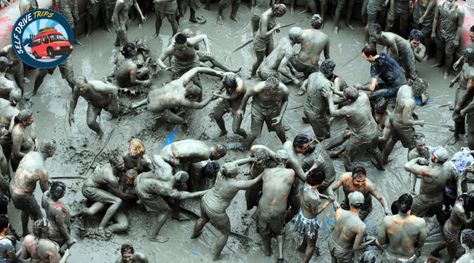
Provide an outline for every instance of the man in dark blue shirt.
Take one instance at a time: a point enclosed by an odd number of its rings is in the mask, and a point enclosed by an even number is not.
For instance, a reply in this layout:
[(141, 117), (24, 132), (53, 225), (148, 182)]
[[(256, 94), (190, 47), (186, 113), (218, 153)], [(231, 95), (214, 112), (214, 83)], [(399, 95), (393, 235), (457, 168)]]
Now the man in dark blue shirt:
[(387, 98), (396, 96), (399, 87), (407, 83), (403, 70), (393, 58), (384, 53), (378, 54), (375, 46), (367, 43), (362, 50), (364, 58), (371, 64), (370, 73), (371, 81), (368, 88), (371, 91), (370, 98), (378, 97), (382, 96)]

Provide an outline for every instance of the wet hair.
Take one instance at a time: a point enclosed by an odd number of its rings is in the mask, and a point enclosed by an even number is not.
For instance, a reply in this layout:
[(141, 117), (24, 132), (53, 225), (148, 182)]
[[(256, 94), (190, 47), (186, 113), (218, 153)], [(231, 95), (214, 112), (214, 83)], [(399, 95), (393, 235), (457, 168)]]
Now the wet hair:
[(46, 141), (42, 143), (41, 144), (40, 148), (42, 153), (46, 153), (51, 155), (55, 153), (56, 149), (56, 142), (53, 138), (52, 140)]
[(130, 58), (134, 56), (136, 53), (136, 47), (134, 43), (127, 43), (122, 47), (121, 51), (122, 55), (126, 58)]
[(421, 78), (418, 77), (411, 85), (413, 93), (416, 97), (416, 95), (420, 95), (428, 89), (430, 85), (429, 84), (425, 79)]
[(417, 29), (412, 29), (410, 32), (409, 36), (409, 40), (413, 40), (414, 39), (419, 42), (422, 42), (424, 37), (424, 35), (422, 31)]
[(272, 7), (272, 13), (276, 15), (276, 14), (280, 14), (282, 16), (286, 13), (286, 9), (287, 9), (285, 4), (274, 4)]
[(318, 14), (314, 14), (311, 19), (311, 26), (315, 29), (319, 29), (321, 28), (323, 24), (323, 20), (321, 16)]
[(474, 33), (474, 26), (473, 24), (470, 28), (470, 32)]
[(186, 87), (185, 92), (185, 96), (186, 98), (191, 97), (199, 97), (201, 95), (202, 91), (199, 87), (195, 85), (190, 85), (192, 86)]
[(122, 255), (126, 252), (133, 254), (134, 254), (135, 250), (134, 252), (134, 247), (132, 245), (128, 244), (123, 244), (121, 247), (120, 251)]
[(214, 151), (211, 153), (210, 158), (216, 160), (221, 158), (227, 154), (227, 148), (222, 144), (216, 144), (214, 147)]
[(187, 41), (187, 36), (182, 33), (178, 33), (175, 37), (175, 43), (178, 44), (185, 44)]
[(28, 109), (24, 109), (20, 111), (16, 117), (15, 115), (15, 123), (19, 123), (25, 121), (31, 117), (32, 117), (33, 113), (32, 110)]
[(349, 99), (353, 101), (357, 100), (359, 94), (358, 90), (353, 87), (347, 87), (343, 92), (343, 96), (347, 99)]
[(51, 185), (50, 190), (50, 194), (53, 199), (57, 200), (62, 197), (63, 197), (65, 192), (66, 186), (62, 181), (54, 181)]
[(352, 174), (351, 175), (353, 180), (359, 177), (363, 176), (367, 176), (367, 173), (365, 168), (361, 166), (355, 166), (352, 171)]
[(220, 169), (220, 167), (219, 163), (213, 161), (209, 161), (203, 168), (203, 173), (206, 177), (211, 178), (215, 178), (217, 175)]
[(278, 87), (280, 82), (279, 79), (274, 76), (272, 76), (268, 78), (267, 79), (265, 82), (265, 86), (268, 88), (274, 88)]
[(382, 29), (380, 25), (376, 23), (373, 23), (369, 25), (368, 30), (369, 34), (376, 34), (378, 35), (382, 33)]
[(222, 170), (221, 168), (222, 175), (224, 175), (226, 177), (233, 177), (237, 174), (239, 173), (238, 166), (236, 163), (224, 163), (226, 164), (222, 165)]
[(470, 61), (474, 60), (474, 49), (472, 48), (465, 48), (463, 54), (464, 58), (466, 61)]
[(237, 87), (237, 83), (236, 76), (235, 74), (224, 74), (223, 79), (222, 77), (222, 82), (226, 88), (227, 87), (233, 89)]
[(375, 263), (377, 258), (377, 256), (374, 250), (367, 250), (362, 254), (360, 255), (357, 261), (357, 263)]
[(377, 54), (377, 50), (375, 45), (369, 44), (365, 44), (362, 50), (360, 51), (365, 54), (364, 55), (368, 57), (371, 56), (376, 56)]
[(400, 210), (400, 208), (399, 201), (397, 200), (393, 202), (391, 206), (391, 213), (394, 215), (398, 214)]
[(425, 263), (440, 263), (440, 260), (438, 258), (431, 256), (430, 256), (426, 259)]
[(3, 214), (8, 214), (8, 210), (9, 198), (5, 194), (1, 193), (0, 194), (0, 215)]
[(132, 138), (129, 142), (129, 147), (133, 148), (133, 149), (141, 154), (144, 154), (145, 152), (145, 148), (143, 142), (138, 138)]
[(323, 167), (319, 166), (314, 169), (310, 170), (305, 181), (311, 186), (321, 185), (323, 181), (324, 181), (326, 177), (325, 172)]
[(293, 141), (293, 147), (303, 147), (311, 141), (311, 140), (310, 136), (306, 134), (301, 133), (296, 135)]
[(262, 148), (258, 148), (253, 154), (253, 155), (257, 160), (262, 161), (267, 161), (271, 159), (271, 155), (270, 154), (266, 149)]
[(174, 177), (176, 177), (178, 182), (184, 182), (188, 181), (189, 177), (189, 174), (185, 171), (179, 171), (175, 173)]
[(403, 214), (405, 214), (411, 209), (413, 201), (413, 199), (411, 195), (407, 193), (406, 193), (404, 194), (403, 194), (398, 198), (399, 212)]
[(320, 66), (320, 72), (324, 74), (324, 75), (328, 75), (332, 74), (336, 65), (334, 61), (331, 59), (327, 59), (323, 61)]
[(384, 98), (382, 97), (378, 97), (375, 102), (374, 109), (376, 113), (385, 113), (387, 109), (388, 105), (388, 101)]
[(41, 238), (48, 233), (49, 227), (49, 223), (48, 219), (44, 218), (36, 220), (33, 224), (33, 233), (35, 237), (40, 238)]
[(8, 228), (9, 223), (9, 219), (7, 215), (5, 214), (1, 214), (0, 217), (0, 231), (3, 231)]
[(108, 156), (109, 163), (113, 166), (111, 167), (117, 168), (124, 162), (123, 158), (121, 154), (118, 149), (115, 149), (109, 153)]
[(461, 244), (462, 244), (466, 245), (469, 249), (473, 249), (474, 247), (474, 230), (470, 229), (463, 229), (461, 233), (461, 239), (460, 237)]

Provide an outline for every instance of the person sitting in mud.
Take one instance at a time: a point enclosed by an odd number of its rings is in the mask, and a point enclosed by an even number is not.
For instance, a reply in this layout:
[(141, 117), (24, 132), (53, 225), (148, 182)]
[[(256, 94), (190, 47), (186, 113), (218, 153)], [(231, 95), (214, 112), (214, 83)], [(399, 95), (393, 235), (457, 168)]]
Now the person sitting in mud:
[(400, 196), (396, 202), (398, 203), (398, 213), (384, 218), (378, 229), (378, 240), (381, 245), (387, 245), (382, 256), (382, 262), (400, 262), (415, 263), (418, 255), (424, 244), (427, 234), (427, 226), (424, 219), (411, 214), (413, 198), (407, 193)]
[(350, 207), (349, 211), (344, 210), (341, 208), (336, 208), (334, 226), (328, 242), (328, 246), (331, 256), (333, 262), (353, 262), (355, 252), (364, 248), (368, 245), (375, 241), (375, 239), (371, 239), (367, 240), (366, 233), (367, 226), (359, 217), (361, 208), (364, 206), (365, 202), (364, 196), (361, 192), (355, 191), (348, 194), (348, 203)]
[(205, 225), (209, 222), (220, 231), (217, 241), (212, 252), (213, 256), (213, 260), (219, 259), (221, 252), (226, 244), (231, 231), (231, 227), (229, 218), (226, 212), (226, 210), (230, 205), (237, 193), (241, 190), (247, 189), (254, 185), (262, 179), (262, 174), (250, 180), (244, 180), (236, 179), (240, 172), (239, 165), (245, 164), (249, 162), (253, 162), (254, 158), (246, 158), (233, 162), (224, 164), (216, 179), (215, 185), (208, 191), (204, 195), (201, 201), (201, 215), (196, 222), (191, 239), (194, 239), (200, 236)]
[(88, 102), (87, 117), (87, 124), (89, 128), (96, 132), (100, 139), (103, 137), (103, 132), (100, 125), (97, 121), (97, 117), (101, 114), (102, 109), (103, 109), (111, 113), (113, 118), (117, 116), (119, 112), (118, 87), (109, 82), (96, 80), (88, 80), (84, 77), (79, 77), (76, 81), (76, 86), (73, 91), (69, 109), (69, 116), (68, 121), (71, 126), (74, 122), (74, 113), (79, 97), (83, 97)]
[(115, 263), (148, 263), (150, 262), (147, 256), (142, 253), (138, 252), (135, 251), (133, 246), (129, 244), (123, 244), (120, 249), (120, 251), (121, 255), (119, 259), (117, 259)]
[(51, 228), (48, 237), (51, 240), (55, 242), (62, 248), (64, 244), (69, 248), (76, 242), (71, 236), (70, 232), (71, 222), (71, 217), (70, 213), (65, 205), (60, 200), (64, 195), (66, 190), (66, 186), (63, 182), (59, 181), (54, 181), (51, 185), (50, 190), (43, 193), (41, 204), (43, 209), (44, 209)]
[(33, 234), (28, 235), (23, 239), (21, 253), (19, 257), (20, 260), (25, 260), (29, 259), (33, 262), (44, 262), (65, 263), (70, 254), (68, 249), (65, 253), (61, 258), (60, 249), (58, 244), (48, 238), (50, 231), (50, 222), (45, 218), (36, 220), (33, 224)]
[(294, 76), (290, 67), (292, 67), (290, 61), (294, 54), (293, 44), (299, 40), (292, 40), (293, 36), (291, 30), (290, 31), (289, 38), (282, 38), (278, 43), (275, 49), (267, 56), (265, 58), (259, 67), (257, 73), (261, 80), (265, 80), (272, 76), (277, 76), (279, 80), (285, 84), (292, 83), (296, 85), (300, 85), (300, 81)]
[(150, 171), (154, 169), (152, 161), (149, 155), (145, 154), (145, 147), (143, 143), (140, 139), (136, 138), (132, 138), (128, 144), (128, 151), (124, 154), (122, 156), (124, 160), (125, 165), (127, 172), (131, 170), (135, 170), (137, 174)]
[(24, 75), (24, 67), (23, 63), (13, 49), (13, 45), (9, 44), (11, 45), (7, 45), (1, 49), (0, 50), (0, 56), (4, 56), (11, 62), (6, 72), (10, 80), (15, 80), (15, 82), (17, 86), (20, 90), (21, 92), (20, 96), (24, 96), (24, 86), (25, 82)]
[(291, 58), (291, 63), (296, 70), (303, 73), (306, 77), (315, 72), (319, 71), (319, 62), (321, 54), (324, 52), (324, 59), (330, 59), (330, 41), (328, 36), (320, 30), (323, 24), (323, 20), (319, 14), (314, 14), (311, 19), (311, 24), (314, 29), (302, 29), (298, 27), (295, 27), (290, 30), (294, 36), (295, 39), (300, 41), (295, 43), (302, 45), (300, 52)]
[(419, 62), (425, 61), (427, 57), (427, 52), (426, 47), (422, 42), (424, 38), (424, 36), (423, 32), (417, 29), (412, 29), (409, 35), (409, 39), (410, 45), (413, 51), (416, 61)]
[[(387, 203), (385, 199), (376, 189), (375, 184), (371, 182), (371, 180), (367, 178), (367, 173), (365, 169), (361, 166), (355, 166), (352, 172), (347, 172), (342, 174), (328, 189), (328, 195), (334, 199), (333, 204), (335, 209), (342, 208), (346, 210), (350, 210), (350, 205), (348, 195), (353, 192), (357, 191), (362, 194), (363, 194), (365, 202), (359, 207), (360, 211), (359, 215), (360, 215), (361, 220), (364, 220), (369, 214), (372, 210), (372, 196), (378, 200), (382, 206), (386, 215), (390, 215), (390, 208)], [(343, 205), (339, 204), (337, 197), (334, 192), (342, 186), (345, 198), (342, 204)]]
[[(74, 90), (75, 85), (74, 68), (73, 70), (72, 56), (68, 56), (64, 62), (57, 66), (59, 68), (62, 78), (66, 80), (71, 90)], [(46, 75), (48, 74), (51, 75), (53, 74), (56, 68), (56, 67), (52, 68), (46, 69), (43, 68), (38, 70), (38, 74), (36, 76), (34, 82), (34, 86), (32, 94), (34, 97), (37, 93), (39, 88), (42, 84)]]
[(303, 240), (297, 251), (304, 253), (304, 263), (309, 263), (315, 251), (317, 256), (319, 256), (319, 248), (316, 246), (318, 237), (318, 230), (320, 226), (317, 216), (332, 202), (328, 201), (322, 203), (318, 189), (325, 179), (325, 172), (321, 167), (317, 167), (312, 173), (310, 173), (306, 179), (301, 196), (301, 201), (300, 210), (294, 221), (295, 221), (295, 230), (303, 236)]
[(37, 181), (39, 182), (42, 192), (49, 190), (49, 181), (48, 172), (44, 166), (46, 159), (53, 156), (56, 150), (56, 145), (55, 141), (50, 141), (42, 144), (39, 151), (31, 151), (24, 156), (18, 167), (10, 185), (10, 190), (14, 206), (21, 211), (21, 217), (23, 236), (28, 235), (28, 222), (30, 217), (34, 221), (42, 218), (42, 212), (33, 194), (35, 190)]
[(7, 58), (2, 56), (0, 56), (0, 98), (2, 98), (10, 101), (12, 105), (16, 105), (16, 101), (17, 103), (21, 98), (23, 91), (19, 88), (18, 88), (14, 81), (9, 80), (6, 76), (6, 74), (9, 68), (13, 65), (11, 61)]
[(117, 58), (115, 62), (116, 64), (115, 69), (113, 75), (115, 79), (116, 84), (120, 87), (126, 87), (141, 86), (148, 87), (151, 83), (151, 79), (144, 79), (150, 77), (142, 71), (147, 70), (147, 68), (139, 70), (137, 65), (134, 60), (137, 55), (137, 50), (135, 44), (131, 43), (126, 43), (121, 49), (121, 53), (125, 59)]
[[(246, 87), (244, 82), (242, 78), (234, 73), (228, 72), (222, 74), (222, 82), (221, 90), (225, 90), (225, 94), (218, 95), (221, 98), (215, 107), (212, 112), (212, 117), (215, 121), (221, 132), (220, 132), (219, 136), (225, 136), (227, 133), (223, 116), (225, 113), (230, 112), (232, 115), (233, 120), (232, 125), (232, 131), (246, 139), (247, 134), (245, 130), (241, 128), (242, 119), (243, 115), (238, 115), (237, 112), (240, 107), (242, 103), (242, 100), (246, 92)], [(243, 109), (245, 112), (245, 105)]]
[(36, 141), (34, 136), (28, 135), (26, 134), (25, 129), (30, 126), (33, 122), (33, 113), (30, 109), (25, 109), (20, 111), (14, 119), (14, 126), (11, 133), (12, 143), (12, 148), (10, 161), (12, 166), (12, 170), (16, 172), (18, 165), (23, 157), (29, 152), (35, 150), (36, 146)]
[(208, 98), (197, 103), (198, 98), (202, 96), (201, 89), (194, 87), (186, 87), (198, 73), (203, 73), (218, 76), (221, 74), (220, 72), (209, 68), (202, 67), (198, 67), (190, 70), (177, 79), (170, 82), (159, 88), (155, 87), (148, 93), (148, 98), (136, 103), (132, 104), (132, 108), (136, 108), (145, 105), (147, 105), (148, 110), (161, 116), (166, 122), (177, 124), (186, 124), (185, 120), (177, 114), (172, 112), (171, 110), (179, 108), (202, 109), (213, 100), (217, 99), (219, 97), (214, 94)]
[(288, 161), (288, 154), (284, 151), (279, 154), (281, 159), (282, 159), (277, 167), (265, 169), (262, 174), (262, 183), (263, 181), (261, 197), (258, 203), (257, 210), (257, 231), (261, 237), (263, 242), (264, 253), (267, 257), (272, 255), (271, 243), (272, 237), (276, 237), (278, 244), (278, 253), (277, 262), (284, 262), (284, 257), (283, 253), (286, 217), (286, 213), (288, 205), (288, 196), (289, 196), (296, 178), (294, 170), (285, 168)]
[[(123, 159), (118, 151), (114, 151), (109, 154), (109, 163), (102, 165), (98, 165), (95, 169), (84, 181), (82, 188), (82, 193), (87, 200), (94, 203), (90, 207), (83, 209), (81, 213), (90, 216), (94, 215), (105, 208), (108, 205), (106, 212), (101, 221), (97, 229), (98, 235), (109, 236), (110, 232), (114, 233), (126, 231), (128, 227), (128, 220), (124, 212), (119, 209), (121, 206), (124, 199), (129, 198), (119, 188), (119, 174), (124, 172), (126, 168)], [(117, 222), (109, 226), (106, 225), (113, 219)]]
[(166, 202), (164, 198), (171, 198), (175, 200), (179, 200), (203, 196), (207, 191), (200, 191), (192, 193), (185, 191), (179, 191), (175, 188), (178, 183), (183, 183), (187, 181), (189, 177), (188, 173), (184, 171), (179, 171), (173, 175), (173, 168), (161, 158), (158, 154), (154, 159), (156, 176), (153, 172), (146, 172), (139, 175), (138, 176), (135, 181), (135, 188), (141, 205), (143, 205), (147, 211), (153, 215), (154, 221), (151, 230), (150, 228), (149, 240), (161, 243), (168, 241), (170, 239), (159, 234), (161, 229), (169, 218), (174, 215), (178, 220), (178, 215), (174, 213), (177, 209), (179, 214), (179, 207), (175, 204), (175, 209), (170, 208), (170, 205)]
[(460, 257), (456, 262), (459, 263), (469, 263), (473, 261), (474, 259), (474, 230), (470, 229), (465, 229), (461, 232), (461, 236), (460, 241), (462, 246), (465, 250), (465, 254)]
[[(145, 86), (150, 79), (157, 74), (158, 70), (158, 66), (155, 58), (150, 53), (150, 48), (141, 40), (137, 40), (133, 43), (128, 43), (121, 47), (120, 52), (116, 53), (113, 59), (113, 63), (115, 64), (115, 68), (111, 75), (108, 76), (108, 80), (111, 81), (115, 80), (115, 74), (120, 67), (123, 67), (126, 60), (125, 53), (128, 53), (132, 55), (131, 60), (133, 63), (127, 63), (132, 68), (134, 63), (136, 65), (136, 79), (143, 81)], [(125, 72), (123, 78), (127, 77)]]

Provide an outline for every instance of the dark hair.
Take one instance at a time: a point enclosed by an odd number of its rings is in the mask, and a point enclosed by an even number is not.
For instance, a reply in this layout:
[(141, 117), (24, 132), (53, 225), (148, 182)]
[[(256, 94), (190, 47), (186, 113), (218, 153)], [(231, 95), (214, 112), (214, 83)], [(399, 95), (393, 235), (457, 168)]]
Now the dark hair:
[(343, 96), (347, 99), (349, 99), (353, 101), (357, 100), (357, 99), (359, 95), (359, 91), (353, 87), (347, 87), (343, 92)]
[(33, 223), (33, 233), (35, 237), (42, 238), (44, 234), (48, 233), (49, 223), (48, 219), (44, 218), (42, 218), (37, 220)]
[(421, 42), (423, 41), (424, 36), (423, 32), (417, 29), (412, 29), (410, 32), (409, 36), (409, 40), (415, 39), (416, 41)]
[(126, 43), (122, 48), (121, 52), (125, 58), (130, 58), (134, 56), (136, 52), (136, 47), (134, 43)]
[(371, 56), (376, 56), (377, 54), (377, 50), (375, 45), (369, 44), (365, 44), (361, 52), (365, 54), (364, 55), (368, 57)]
[(124, 244), (122, 245), (120, 250), (122, 255), (126, 252), (128, 252), (132, 254), (134, 254), (135, 250), (134, 252), (134, 247), (132, 245), (128, 244)]
[(400, 209), (399, 202), (398, 200), (397, 200), (393, 202), (391, 206), (391, 213), (394, 215), (398, 214)]
[(331, 59), (327, 59), (323, 61), (320, 66), (320, 72), (326, 75), (332, 74), (336, 65), (336, 63)]
[(52, 198), (57, 200), (63, 196), (65, 192), (66, 186), (62, 181), (54, 181), (51, 185), (50, 190), (50, 194)]
[(120, 165), (124, 162), (121, 154), (118, 149), (114, 149), (108, 154), (108, 158), (109, 162), (112, 166), (114, 168), (119, 168), (119, 164)]
[(461, 243), (466, 245), (469, 249), (473, 249), (474, 247), (474, 230), (470, 229), (463, 229), (461, 233)]
[(324, 169), (322, 166), (319, 166), (309, 171), (307, 176), (306, 181), (308, 184), (312, 186), (319, 185), (325, 180), (326, 176)]
[(267, 79), (265, 82), (265, 86), (271, 88), (278, 87), (280, 82), (279, 79), (273, 76), (272, 76), (268, 78)]
[(369, 25), (368, 30), (369, 34), (371, 33), (380, 34), (382, 33), (382, 29), (380, 25), (376, 23), (373, 23)]
[(376, 113), (385, 113), (385, 110), (386, 112), (388, 106), (388, 102), (385, 98), (381, 97), (378, 97), (375, 102), (374, 109)]
[(296, 135), (293, 141), (293, 147), (302, 147), (304, 146), (311, 141), (311, 137), (306, 134), (301, 133)]
[(183, 33), (178, 33), (175, 37), (175, 43), (178, 44), (185, 44), (187, 42), (187, 38), (186, 35), (182, 34)]
[(437, 258), (432, 256), (430, 256), (426, 259), (425, 263), (438, 263), (441, 261)]
[(203, 168), (203, 175), (210, 178), (216, 178), (217, 175), (220, 169), (220, 167), (219, 163), (213, 161), (209, 161)]
[(236, 75), (234, 74), (224, 74), (223, 78), (222, 79), (222, 83), (223, 83), (225, 87), (234, 88), (238, 85), (237, 84)]
[(53, 139), (51, 139), (51, 140), (43, 142), (40, 147), (41, 152), (46, 153), (52, 152), (53, 153), (55, 152), (57, 147), (56, 146), (56, 141)]
[(323, 20), (321, 16), (318, 14), (314, 14), (311, 19), (311, 26), (315, 29), (319, 29), (321, 28), (323, 24)]
[(474, 34), (474, 26), (473, 24), (470, 28), (470, 32), (473, 32)]
[(0, 214), (8, 214), (8, 210), (9, 198), (5, 194), (1, 193), (0, 194)]
[(474, 49), (472, 48), (466, 48), (465, 50), (464, 48), (463, 55), (465, 60), (473, 60), (474, 58)]
[(357, 263), (375, 263), (377, 258), (376, 252), (375, 254), (373, 250), (367, 250), (362, 254), (361, 254), (357, 261)]
[(398, 200), (399, 208), (399, 212), (403, 213), (401, 214), (405, 214), (411, 209), (413, 201), (413, 199), (411, 195), (407, 193), (406, 193), (402, 195), (401, 195)]
[(0, 214), (0, 231), (2, 231), (6, 229), (7, 228), (8, 228), (9, 223), (9, 219), (7, 215), (5, 214)]
[(361, 166), (355, 166), (352, 171), (352, 179), (354, 179), (363, 175), (363, 176), (367, 176), (367, 173), (365, 168)]
[(284, 4), (275, 4), (271, 7), (272, 9), (272, 13), (275, 13), (276, 12), (282, 15), (284, 15), (286, 12), (286, 5)]

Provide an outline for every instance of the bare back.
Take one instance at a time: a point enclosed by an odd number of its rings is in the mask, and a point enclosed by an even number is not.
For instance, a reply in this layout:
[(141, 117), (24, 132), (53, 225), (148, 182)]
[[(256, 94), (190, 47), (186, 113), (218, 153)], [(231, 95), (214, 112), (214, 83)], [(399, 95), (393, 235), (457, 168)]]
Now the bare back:
[(326, 34), (319, 30), (313, 29), (305, 29), (303, 35), (303, 40), (301, 44), (301, 50), (298, 55), (298, 60), (308, 65), (317, 65), (320, 59), (321, 54), (327, 45), (329, 45), (329, 38)]
[(148, 97), (148, 110), (153, 111), (151, 112), (159, 113), (167, 109), (171, 109), (173, 108), (180, 107), (185, 99), (185, 87), (184, 87), (181, 79), (177, 79), (165, 85), (161, 88), (155, 88), (150, 91)]
[[(404, 85), (399, 88), (397, 95), (395, 107), (393, 113), (394, 119), (398, 122), (403, 122), (404, 117), (407, 119), (412, 118), (413, 113), (416, 106), (411, 86), (406, 85)], [(403, 116), (405, 115), (403, 114), (408, 115), (408, 116)]]
[(21, 161), (11, 182), (11, 185), (14, 191), (18, 194), (24, 194), (33, 193), (36, 187), (36, 183), (42, 179), (47, 181), (47, 173), (44, 167), (44, 160), (40, 153), (36, 152), (30, 152), (26, 155), (25, 155)]
[(424, 219), (411, 215), (404, 216), (398, 215), (392, 216), (386, 216), (383, 221), (383, 226), (384, 226), (388, 244), (387, 251), (397, 256), (402, 257), (411, 258), (415, 253), (415, 247), (420, 247), (424, 244), (420, 244), (417, 242), (423, 242), (423, 240), (419, 240), (422, 232), (426, 226)]
[(295, 180), (295, 175), (293, 169), (279, 168), (269, 168), (264, 170), (262, 179), (263, 181), (262, 196), (258, 204), (258, 208), (262, 217), (268, 219), (281, 217), (281, 215), (285, 213), (287, 209), (287, 205), (288, 197), (290, 193), (292, 186)]
[(366, 226), (360, 219), (357, 213), (353, 213), (340, 208), (335, 211), (335, 219), (334, 228), (331, 235), (334, 241), (340, 246), (345, 249), (351, 249), (353, 248), (356, 236), (362, 231), (366, 232), (365, 231)]

